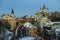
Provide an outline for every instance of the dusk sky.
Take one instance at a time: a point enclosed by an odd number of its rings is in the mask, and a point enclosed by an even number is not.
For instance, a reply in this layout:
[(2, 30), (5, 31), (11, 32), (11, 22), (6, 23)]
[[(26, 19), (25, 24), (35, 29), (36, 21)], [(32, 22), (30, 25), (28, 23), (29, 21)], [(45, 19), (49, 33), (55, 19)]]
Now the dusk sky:
[(16, 17), (21, 17), (25, 15), (30, 15), (34, 16), (36, 13), (37, 12), (41, 11), (40, 10), (40, 6), (41, 7), (44, 5), (46, 5), (47, 9), (48, 7), (48, 12), (53, 12), (57, 11), (60, 12), (60, 0), (0, 0), (0, 16), (2, 16), (2, 14), (11, 14), (12, 7), (14, 11)]

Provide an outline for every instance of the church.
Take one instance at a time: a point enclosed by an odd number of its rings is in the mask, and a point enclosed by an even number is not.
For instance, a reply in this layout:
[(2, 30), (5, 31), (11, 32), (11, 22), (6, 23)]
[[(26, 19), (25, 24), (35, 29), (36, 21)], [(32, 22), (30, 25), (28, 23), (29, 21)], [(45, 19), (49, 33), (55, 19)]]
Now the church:
[(16, 18), (14, 14), (14, 10), (12, 8), (11, 14), (3, 14), (2, 17), (2, 22), (5, 23), (6, 22), (10, 24), (11, 28), (11, 30), (15, 30), (14, 29), (16, 25), (16, 19), (15, 21)]

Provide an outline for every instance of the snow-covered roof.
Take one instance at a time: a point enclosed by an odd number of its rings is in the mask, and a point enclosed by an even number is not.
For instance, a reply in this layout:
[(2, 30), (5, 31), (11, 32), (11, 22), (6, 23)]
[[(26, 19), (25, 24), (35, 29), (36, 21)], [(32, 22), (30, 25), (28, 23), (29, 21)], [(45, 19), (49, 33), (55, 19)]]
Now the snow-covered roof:
[(25, 37), (23, 38), (18, 39), (20, 40), (34, 40), (36, 38), (32, 37)]
[(24, 27), (31, 28), (37, 28), (31, 24), (32, 23), (27, 22), (25, 24), (24, 22)]
[(55, 31), (56, 35), (59, 35), (60, 33), (60, 28), (57, 28)]
[(59, 23), (60, 25), (60, 22), (52, 22), (55, 23)]

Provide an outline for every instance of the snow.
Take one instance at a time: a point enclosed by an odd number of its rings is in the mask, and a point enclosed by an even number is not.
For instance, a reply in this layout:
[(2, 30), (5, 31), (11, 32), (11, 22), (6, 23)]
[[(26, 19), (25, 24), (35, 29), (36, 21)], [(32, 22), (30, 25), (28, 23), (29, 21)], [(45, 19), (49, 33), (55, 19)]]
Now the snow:
[(32, 37), (25, 37), (23, 38), (18, 39), (20, 40), (34, 40), (36, 38)]
[(55, 31), (56, 35), (59, 35), (60, 33), (60, 28), (57, 28)]
[(4, 29), (6, 30), (5, 35), (6, 35), (6, 39), (4, 40), (11, 40), (12, 36), (13, 36), (13, 32), (8, 31), (10, 30)]
[[(4, 28), (4, 32), (3, 29), (1, 30), (2, 32), (1, 31), (0, 38), (2, 38), (3, 40), (11, 40), (12, 36), (13, 36), (13, 32), (9, 31), (8, 29)], [(5, 38), (5, 39), (4, 39)], [(1, 40), (1, 39), (0, 39)]]
[(31, 28), (37, 28), (31, 24), (32, 23), (27, 22), (25, 24), (24, 22), (24, 27)]

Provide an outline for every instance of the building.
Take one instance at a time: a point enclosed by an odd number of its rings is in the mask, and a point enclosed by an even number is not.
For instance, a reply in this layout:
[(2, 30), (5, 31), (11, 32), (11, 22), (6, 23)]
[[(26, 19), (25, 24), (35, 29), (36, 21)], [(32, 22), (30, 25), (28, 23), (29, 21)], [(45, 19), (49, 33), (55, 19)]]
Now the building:
[(37, 33), (37, 27), (33, 26), (31, 23), (27, 22), (25, 24), (24, 22), (24, 27), (26, 27), (26, 34), (29, 36), (35, 37), (35, 33)]
[(12, 10), (11, 14), (3, 14), (2, 17), (2, 21), (3, 23), (8, 22), (10, 24), (11, 28), (12, 31), (14, 29), (16, 25), (16, 20), (15, 22), (16, 17), (15, 17), (13, 9)]
[(29, 23), (34, 24), (34, 17), (33, 17), (30, 15), (26, 15), (22, 18), (26, 21), (24, 22), (31, 22)]
[(25, 22), (25, 20), (20, 18), (16, 18), (16, 23), (17, 21), (16, 26), (22, 26)]
[(41, 9), (40, 7), (41, 11), (37, 12), (34, 18), (35, 20), (35, 24), (36, 22), (41, 23), (38, 25), (43, 26), (44, 24), (45, 23), (50, 20), (50, 21), (55, 22), (56, 22), (60, 21), (60, 12), (48, 12), (48, 7), (47, 9), (45, 5), (43, 5)]
[(48, 20), (47, 13), (48, 15), (48, 11), (46, 10), (48, 10), (45, 6), (44, 4), (43, 7), (42, 7), (40, 12), (37, 12), (35, 16), (35, 20), (39, 25), (42, 29), (43, 28), (43, 24), (44, 26), (45, 24)]
[(42, 16), (43, 16), (47, 17), (47, 13), (48, 13), (47, 9), (44, 4), (43, 7), (42, 6), (41, 11), (36, 13), (35, 17), (35, 21), (36, 21)]

